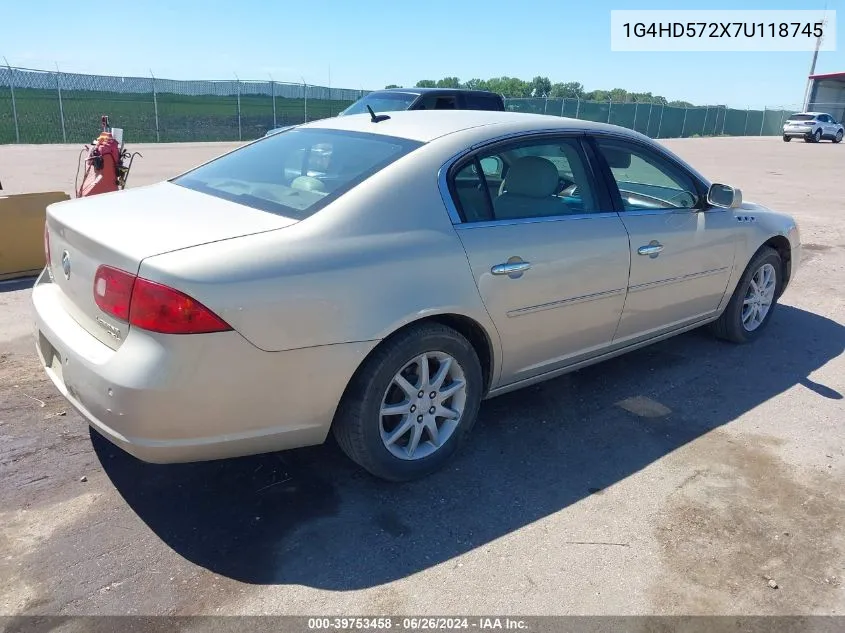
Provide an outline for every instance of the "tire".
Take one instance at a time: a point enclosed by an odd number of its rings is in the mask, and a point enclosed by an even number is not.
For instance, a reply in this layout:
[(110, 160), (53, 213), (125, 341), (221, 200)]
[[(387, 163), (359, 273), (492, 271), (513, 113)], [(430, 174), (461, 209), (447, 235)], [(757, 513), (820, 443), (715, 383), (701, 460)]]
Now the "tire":
[[(752, 258), (739, 281), (729, 302), (721, 316), (714, 324), (714, 331), (717, 337), (738, 344), (746, 343), (756, 339), (767, 326), (775, 309), (782, 287), (782, 261), (778, 252), (771, 248), (763, 246)], [(763, 319), (755, 328), (749, 329), (744, 323), (743, 319), (744, 303), (748, 295), (755, 293), (750, 292), (752, 280), (758, 272), (767, 266), (773, 267), (774, 285), (771, 300)]]
[[(471, 344), (455, 330), (437, 323), (427, 323), (403, 331), (382, 343), (355, 374), (341, 400), (332, 427), (335, 438), (345, 454), (374, 476), (391, 481), (408, 481), (426, 476), (443, 467), (466, 439), (476, 420), (484, 386), (481, 364)], [(400, 390), (396, 378), (405, 378), (407, 387), (420, 388), (422, 377), (418, 358), (427, 353), (432, 358), (429, 372), (434, 382), (442, 365), (436, 356), (451, 357), (450, 372), (443, 388), (429, 385), (429, 389), (447, 389), (460, 382), (453, 377), (463, 375), (463, 394), (443, 401), (444, 407), (461, 409), (458, 397), (463, 401), (463, 407), (455, 425), (452, 420), (428, 415), (436, 409), (434, 400), (428, 400), (432, 391), (425, 392), (422, 399), (406, 390)], [(381, 415), (383, 406), (403, 407), (410, 412), (396, 415)], [(442, 436), (437, 448), (427, 425), (432, 423)], [(387, 438), (401, 431), (401, 427), (411, 429), (393, 443)], [(414, 433), (418, 433), (416, 448), (410, 447)], [(402, 403), (393, 404), (388, 400), (398, 400)], [(424, 417), (426, 422), (417, 422)]]
[(789, 142), (791, 141), (791, 137), (786, 135), (783, 136), (783, 141), (785, 142)]
[(818, 129), (814, 132), (813, 137), (813, 141), (811, 142), (818, 143), (821, 141), (822, 135), (821, 131), (822, 130)]
[(839, 130), (836, 134), (835, 138), (833, 140), (834, 143), (840, 143), (843, 139), (843, 131)]

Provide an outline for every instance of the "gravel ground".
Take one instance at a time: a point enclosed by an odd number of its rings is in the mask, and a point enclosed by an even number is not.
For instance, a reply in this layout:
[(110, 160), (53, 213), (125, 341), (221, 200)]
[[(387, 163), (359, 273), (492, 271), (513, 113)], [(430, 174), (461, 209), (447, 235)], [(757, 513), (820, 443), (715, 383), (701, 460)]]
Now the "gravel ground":
[[(845, 165), (845, 145), (782, 143), (778, 137), (667, 140), (666, 144), (712, 178), (742, 187), (746, 198), (795, 214), (806, 246), (802, 270), (782, 299), (765, 336), (750, 346), (731, 346), (696, 331), (570, 375), (484, 403), (471, 443), (446, 471), (414, 484), (389, 485), (373, 480), (348, 462), (334, 445), (213, 463), (169, 466), (143, 465), (94, 435), (48, 383), (34, 355), (27, 281), (0, 285), (0, 579), (0, 614), (53, 614), (841, 614), (845, 611), (845, 405), (845, 203), (836, 185)], [(0, 179), (8, 192), (72, 188), (78, 147), (4, 146), (0, 148)], [(132, 146), (144, 154), (130, 178), (131, 186), (153, 182), (225, 151), (234, 144)]]

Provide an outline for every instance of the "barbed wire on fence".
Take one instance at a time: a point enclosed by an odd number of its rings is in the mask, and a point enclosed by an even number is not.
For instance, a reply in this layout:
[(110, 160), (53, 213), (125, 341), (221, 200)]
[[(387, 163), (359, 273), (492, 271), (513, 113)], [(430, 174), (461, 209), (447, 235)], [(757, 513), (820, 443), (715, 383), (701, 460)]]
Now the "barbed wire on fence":
[[(97, 134), (100, 116), (107, 113), (113, 126), (125, 128), (125, 139), (137, 142), (225, 141), (256, 139), (272, 128), (333, 116), (365, 94), (364, 90), (336, 88), (293, 82), (242, 80), (177, 80), (148, 77), (119, 77), (0, 66), (0, 143), (87, 143)], [(659, 103), (596, 101), (571, 98), (506, 98), (507, 110), (569, 117), (624, 126), (655, 138), (732, 135), (781, 135), (784, 119), (801, 108), (736, 109), (723, 106), (677, 107)], [(818, 110), (834, 104), (811, 104)]]
[(121, 77), (72, 73), (7, 66), (0, 68), (0, 143), (50, 143), (89, 142), (98, 130), (100, 116), (107, 113), (113, 126), (125, 128), (127, 140), (156, 142), (250, 140), (261, 136), (274, 127), (301, 123), (307, 119), (332, 117), (366, 93), (361, 90), (323, 87), (304, 83), (244, 80), (173, 80), (154, 77)]
[[(730, 108), (724, 105), (694, 106), (683, 107), (653, 102), (636, 102), (590, 101), (574, 98), (512, 98), (505, 101), (508, 110), (569, 117), (623, 126), (635, 130), (653, 138), (670, 138), (704, 136), (776, 136), (782, 134), (783, 124), (791, 114), (801, 111), (801, 107), (794, 104), (790, 107), (780, 106), (759, 110)], [(811, 106), (820, 110), (841, 111), (842, 105), (815, 103)]]

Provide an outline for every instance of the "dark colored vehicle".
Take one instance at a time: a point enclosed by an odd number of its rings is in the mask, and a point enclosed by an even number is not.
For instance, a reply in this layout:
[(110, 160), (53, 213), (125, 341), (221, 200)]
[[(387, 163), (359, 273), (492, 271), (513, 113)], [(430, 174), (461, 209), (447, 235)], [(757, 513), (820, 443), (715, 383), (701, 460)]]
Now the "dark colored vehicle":
[(369, 93), (341, 112), (338, 116), (367, 113), (367, 105), (376, 113), (403, 110), (468, 110), (505, 111), (504, 98), (500, 95), (492, 92), (480, 90), (437, 88), (398, 88), (379, 90)]
[[(375, 113), (405, 110), (468, 110), (505, 111), (504, 98), (500, 95), (492, 92), (479, 90), (440, 88), (397, 88), (373, 91), (360, 99), (341, 112), (337, 116), (367, 113), (368, 104)], [(286, 126), (269, 130), (264, 136), (271, 136), (294, 126)]]

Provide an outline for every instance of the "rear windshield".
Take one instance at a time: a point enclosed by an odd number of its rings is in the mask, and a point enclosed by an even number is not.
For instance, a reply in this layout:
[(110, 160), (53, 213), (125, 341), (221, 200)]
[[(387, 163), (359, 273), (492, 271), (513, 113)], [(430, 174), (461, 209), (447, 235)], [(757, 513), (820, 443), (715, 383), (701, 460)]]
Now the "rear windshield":
[(377, 113), (389, 111), (398, 111), (407, 110), (410, 106), (418, 97), (418, 95), (405, 93), (393, 92), (376, 92), (368, 94), (354, 103), (339, 115), (349, 115), (367, 113), (367, 104)]
[(792, 121), (809, 121), (814, 120), (815, 116), (808, 114), (795, 114), (791, 116), (790, 115), (789, 120)]
[(391, 163), (422, 144), (418, 142), (374, 134), (310, 128), (301, 128), (281, 132), (264, 138), (197, 168), (172, 180), (175, 184), (264, 211), (296, 219), (304, 219)]

